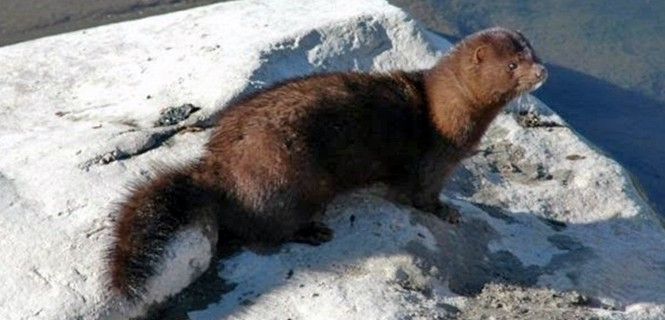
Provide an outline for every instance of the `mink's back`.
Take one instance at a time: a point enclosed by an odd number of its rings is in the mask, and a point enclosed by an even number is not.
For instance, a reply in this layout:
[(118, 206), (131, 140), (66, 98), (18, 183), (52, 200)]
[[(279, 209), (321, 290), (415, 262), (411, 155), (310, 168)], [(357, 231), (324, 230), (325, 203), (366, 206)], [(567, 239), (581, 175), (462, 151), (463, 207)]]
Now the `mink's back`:
[[(284, 173), (302, 166), (323, 172), (338, 191), (383, 180), (397, 179), (405, 174), (430, 143), (432, 132), (425, 100), (421, 73), (396, 72), (378, 75), (357, 73), (346, 73), (319, 75), (283, 83), (247, 98), (229, 107), (221, 113), (216, 130), (208, 144), (207, 162), (222, 172), (222, 180), (230, 180), (236, 171), (249, 166), (265, 179), (280, 179)], [(264, 176), (272, 171), (277, 172), (274, 176)]]

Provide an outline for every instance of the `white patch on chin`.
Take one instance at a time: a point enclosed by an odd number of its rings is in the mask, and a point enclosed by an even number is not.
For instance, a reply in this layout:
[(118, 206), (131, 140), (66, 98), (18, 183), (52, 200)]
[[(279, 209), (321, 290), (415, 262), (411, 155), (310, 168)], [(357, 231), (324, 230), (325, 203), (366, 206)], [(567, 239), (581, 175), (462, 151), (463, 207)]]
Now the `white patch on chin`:
[(542, 86), (544, 82), (544, 80), (542, 80), (540, 81), (534, 85), (532, 87), (530, 90), (527, 91), (532, 92), (536, 90)]

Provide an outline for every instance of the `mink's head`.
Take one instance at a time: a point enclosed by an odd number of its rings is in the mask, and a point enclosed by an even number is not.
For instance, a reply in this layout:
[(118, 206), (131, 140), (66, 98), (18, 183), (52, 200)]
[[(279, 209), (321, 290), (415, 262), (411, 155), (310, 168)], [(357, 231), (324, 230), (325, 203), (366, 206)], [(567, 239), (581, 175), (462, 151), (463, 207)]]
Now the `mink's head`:
[(507, 102), (520, 95), (535, 90), (543, 84), (547, 77), (547, 71), (534, 51), (529, 42), (520, 32), (498, 27), (481, 31), (466, 38), (456, 47), (452, 54), (457, 61), (455, 65), (459, 68), (455, 72), (461, 79), (473, 96), (485, 103)]

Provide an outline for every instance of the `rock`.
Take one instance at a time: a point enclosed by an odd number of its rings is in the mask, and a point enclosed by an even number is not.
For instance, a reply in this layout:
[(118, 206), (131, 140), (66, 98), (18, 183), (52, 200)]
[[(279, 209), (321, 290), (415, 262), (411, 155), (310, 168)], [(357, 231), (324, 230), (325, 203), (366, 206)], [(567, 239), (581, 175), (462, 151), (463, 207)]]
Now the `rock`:
[(574, 319), (583, 320), (600, 320), (599, 315), (585, 307), (589, 304), (585, 297), (575, 292), (557, 293), (551, 290), (527, 288), (507, 285), (490, 284), (484, 288), (483, 292), (469, 301), (456, 319), (480, 319), (515, 320), (519, 319), (564, 320)]
[(167, 108), (161, 112), (161, 117), (157, 121), (155, 125), (158, 126), (167, 126), (176, 124), (186, 119), (193, 113), (201, 109), (189, 103), (184, 104), (176, 107)]
[[(459, 223), (453, 226), (432, 215), (386, 201), (377, 187), (340, 196), (326, 208), (326, 221), (335, 231), (335, 239), (318, 247), (290, 244), (265, 252), (242, 251), (218, 260), (211, 256), (204, 225), (183, 230), (170, 246), (159, 276), (151, 279), (147, 303), (165, 300), (159, 311), (144, 303), (132, 305), (108, 295), (104, 259), (115, 214), (113, 203), (123, 198), (130, 183), (153, 175), (158, 167), (179, 165), (198, 157), (211, 130), (205, 129), (213, 114), (233, 100), (283, 79), (307, 74), (343, 70), (386, 71), (394, 68), (413, 69), (429, 67), (451, 44), (425, 30), (403, 12), (381, 0), (355, 2), (322, 0), (305, 1), (264, 0), (247, 2), (229, 2), (45, 38), (0, 48), (0, 242), (2, 290), (0, 294), (1, 319), (122, 318), (149, 313), (156, 317), (260, 319), (279, 317), (286, 319), (449, 319), (489, 315), (529, 318), (532, 314), (575, 315), (621, 319), (657, 319), (665, 316), (665, 231), (658, 217), (643, 200), (625, 170), (577, 136), (556, 114), (530, 95), (520, 99), (494, 122), (476, 155), (464, 162), (440, 197), (462, 215)], [(163, 113), (163, 106), (184, 106)], [(202, 277), (180, 292), (199, 273)], [(213, 266), (204, 272), (203, 267), (212, 260)], [(205, 130), (180, 130), (194, 126)]]

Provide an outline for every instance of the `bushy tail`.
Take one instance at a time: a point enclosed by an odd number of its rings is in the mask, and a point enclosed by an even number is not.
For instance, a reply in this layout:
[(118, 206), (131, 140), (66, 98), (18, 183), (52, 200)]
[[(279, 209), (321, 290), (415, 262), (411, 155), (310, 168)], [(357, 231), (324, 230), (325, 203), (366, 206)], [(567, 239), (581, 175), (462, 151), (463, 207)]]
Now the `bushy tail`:
[[(156, 268), (162, 260), (168, 243), (180, 229), (203, 219), (208, 220), (215, 224), (217, 220), (216, 216), (221, 208), (224, 196), (200, 186), (191, 176), (192, 168), (158, 174), (155, 179), (134, 187), (130, 196), (120, 204), (117, 221), (113, 233), (114, 239), (108, 255), (111, 288), (132, 301), (145, 293), (146, 280), (156, 274)], [(217, 242), (217, 224), (211, 228), (215, 234), (212, 241)], [(217, 243), (212, 243), (213, 249)]]

